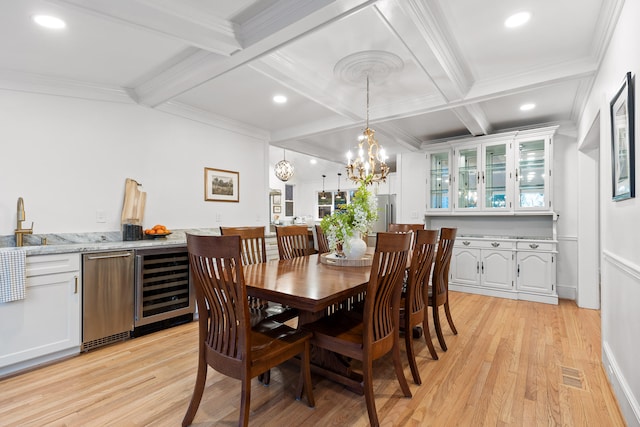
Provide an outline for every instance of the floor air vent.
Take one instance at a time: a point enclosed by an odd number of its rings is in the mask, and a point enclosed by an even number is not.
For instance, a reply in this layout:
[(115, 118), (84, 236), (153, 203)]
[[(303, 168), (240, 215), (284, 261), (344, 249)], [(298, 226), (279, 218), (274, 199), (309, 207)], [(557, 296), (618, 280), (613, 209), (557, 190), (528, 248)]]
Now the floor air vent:
[(584, 390), (583, 378), (583, 374), (580, 370), (573, 368), (565, 367), (561, 367), (562, 375), (562, 384), (571, 387), (578, 389)]
[(86, 342), (82, 344), (82, 351), (87, 351), (113, 343), (126, 340), (130, 338), (130, 332), (128, 331), (101, 338)]

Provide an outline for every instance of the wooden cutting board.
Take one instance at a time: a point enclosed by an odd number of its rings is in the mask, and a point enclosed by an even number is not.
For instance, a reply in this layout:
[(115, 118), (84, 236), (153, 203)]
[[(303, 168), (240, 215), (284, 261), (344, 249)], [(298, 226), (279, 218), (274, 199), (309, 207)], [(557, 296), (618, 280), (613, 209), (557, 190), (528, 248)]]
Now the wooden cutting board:
[(121, 224), (134, 224), (141, 225), (146, 204), (146, 192), (140, 191), (138, 182), (127, 177), (125, 184), (125, 193), (121, 218)]

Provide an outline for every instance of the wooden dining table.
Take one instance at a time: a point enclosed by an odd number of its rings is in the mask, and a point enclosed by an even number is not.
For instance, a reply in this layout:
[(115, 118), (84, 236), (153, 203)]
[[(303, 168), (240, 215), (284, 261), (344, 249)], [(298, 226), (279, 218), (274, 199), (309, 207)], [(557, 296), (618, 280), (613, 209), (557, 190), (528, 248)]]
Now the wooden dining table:
[[(318, 254), (286, 260), (274, 260), (267, 262), (244, 266), (244, 275), (248, 295), (279, 303), (299, 310), (298, 327), (323, 316), (334, 307), (364, 294), (368, 284), (371, 266), (341, 266), (322, 263)], [(337, 355), (327, 353), (318, 349), (312, 349), (312, 370), (343, 384), (353, 391), (362, 394), (361, 375), (351, 370), (350, 363)]]

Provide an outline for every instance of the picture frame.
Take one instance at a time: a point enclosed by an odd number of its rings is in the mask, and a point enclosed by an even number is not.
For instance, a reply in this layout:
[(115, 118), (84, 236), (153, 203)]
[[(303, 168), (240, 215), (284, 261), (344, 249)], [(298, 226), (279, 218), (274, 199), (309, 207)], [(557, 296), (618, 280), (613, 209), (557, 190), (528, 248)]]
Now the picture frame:
[(204, 170), (204, 181), (205, 201), (228, 202), (239, 202), (239, 172), (205, 167)]
[(281, 212), (281, 206), (279, 205), (274, 205), (273, 208), (273, 213), (276, 214), (280, 214)]
[(272, 204), (275, 205), (281, 205), (281, 195), (279, 194), (274, 194), (272, 197)]
[(610, 103), (611, 135), (612, 192), (612, 201), (621, 201), (635, 197), (635, 156), (634, 101), (633, 78), (631, 72), (627, 72), (621, 86)]

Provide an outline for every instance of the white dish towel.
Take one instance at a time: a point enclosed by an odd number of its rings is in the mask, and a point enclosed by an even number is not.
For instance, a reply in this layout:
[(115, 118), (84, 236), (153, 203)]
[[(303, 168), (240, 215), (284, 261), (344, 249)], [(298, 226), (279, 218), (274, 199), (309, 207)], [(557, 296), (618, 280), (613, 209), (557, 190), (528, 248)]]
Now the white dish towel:
[(12, 301), (21, 300), (25, 298), (25, 290), (26, 274), (25, 270), (26, 258), (26, 251), (21, 249), (5, 251), (0, 252), (0, 303), (4, 303)]

